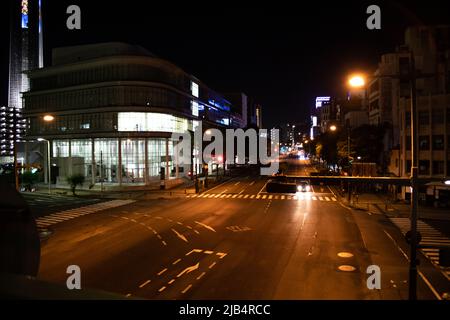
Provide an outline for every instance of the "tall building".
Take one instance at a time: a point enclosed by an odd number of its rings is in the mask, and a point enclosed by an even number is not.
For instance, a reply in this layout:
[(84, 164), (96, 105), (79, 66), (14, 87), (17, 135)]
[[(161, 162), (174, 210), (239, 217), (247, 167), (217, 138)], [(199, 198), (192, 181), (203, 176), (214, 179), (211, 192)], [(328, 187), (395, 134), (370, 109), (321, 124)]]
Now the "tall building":
[[(416, 82), (417, 92), (418, 146), (419, 176), (447, 179), (450, 175), (450, 26), (436, 26), (434, 27), (418, 27), (408, 28), (405, 34), (405, 48), (413, 53), (418, 74), (426, 74), (426, 77), (419, 77)], [(410, 175), (411, 165), (411, 128), (410, 97), (407, 93), (410, 84), (397, 83), (393, 90), (399, 91), (398, 100), (394, 105), (394, 128), (398, 128), (398, 146), (394, 146), (391, 154), (390, 171), (396, 175), (406, 177)], [(450, 205), (450, 191), (447, 186), (438, 187), (425, 187), (419, 189), (420, 199), (432, 203), (438, 200), (445, 201)], [(410, 188), (402, 188), (401, 197), (410, 198)], [(409, 66), (409, 57), (399, 57), (405, 66)]]
[[(209, 88), (201, 81), (170, 62), (157, 57), (141, 47), (122, 43), (113, 42), (53, 49), (52, 65), (29, 72), (31, 83), (30, 91), (24, 94), (24, 114), (28, 122), (27, 137), (31, 139), (44, 138), (50, 142), (52, 167), (51, 172), (53, 182), (64, 184), (67, 176), (76, 173), (84, 175), (91, 185), (101, 182), (120, 185), (129, 183), (148, 185), (164, 180), (169, 184), (178, 182), (190, 172), (201, 173), (203, 166), (196, 157), (200, 151), (193, 145), (193, 165), (178, 165), (172, 133), (193, 132), (202, 120), (203, 129), (214, 128), (222, 130), (229, 128), (241, 128), (243, 120), (233, 110), (233, 105), (219, 93)], [(52, 122), (44, 122), (44, 116), (50, 114), (55, 118)], [(215, 163), (213, 159), (208, 165), (208, 170), (212, 170), (221, 160)]]
[(10, 5), (10, 41), (9, 72), (8, 105), (2, 108), (0, 112), (0, 154), (2, 162), (11, 162), (14, 155), (14, 144), (21, 140), (25, 127), (25, 123), (21, 116), (22, 112), (23, 102), (22, 93), (30, 90), (30, 82), (26, 71), (43, 67), (43, 57), (41, 0), (13, 0)]

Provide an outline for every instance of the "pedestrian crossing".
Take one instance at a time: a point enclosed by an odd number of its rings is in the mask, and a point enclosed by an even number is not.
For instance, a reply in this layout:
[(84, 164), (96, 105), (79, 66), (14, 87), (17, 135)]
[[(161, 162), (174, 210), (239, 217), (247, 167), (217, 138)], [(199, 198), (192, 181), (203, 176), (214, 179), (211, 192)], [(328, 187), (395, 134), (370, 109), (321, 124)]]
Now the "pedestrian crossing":
[(103, 202), (81, 207), (63, 211), (40, 217), (35, 220), (39, 229), (44, 229), (52, 225), (86, 215), (104, 210), (113, 208), (129, 204), (135, 202), (135, 200), (125, 200), (114, 200)]
[[(427, 248), (420, 248), (421, 252), (434, 264), (441, 268), (445, 276), (450, 280), (450, 268), (446, 268), (439, 266), (439, 247), (448, 246), (450, 249), (450, 238), (445, 235), (438, 230), (423, 221), (417, 220), (417, 229), (420, 233), (422, 237), (421, 242), (418, 244), (422, 246), (427, 246)], [(410, 218), (396, 218), (392, 217), (388, 219), (390, 219), (400, 230), (404, 234), (410, 230)], [(434, 246), (438, 247), (438, 248), (431, 248)]]
[(337, 201), (336, 197), (332, 196), (315, 196), (307, 194), (285, 195), (275, 194), (243, 194), (221, 193), (217, 194), (209, 193), (205, 193), (201, 194), (190, 194), (185, 197), (190, 198), (205, 198), (212, 199), (210, 198), (219, 199), (235, 199), (258, 200), (307, 200), (329, 202), (335, 202)]

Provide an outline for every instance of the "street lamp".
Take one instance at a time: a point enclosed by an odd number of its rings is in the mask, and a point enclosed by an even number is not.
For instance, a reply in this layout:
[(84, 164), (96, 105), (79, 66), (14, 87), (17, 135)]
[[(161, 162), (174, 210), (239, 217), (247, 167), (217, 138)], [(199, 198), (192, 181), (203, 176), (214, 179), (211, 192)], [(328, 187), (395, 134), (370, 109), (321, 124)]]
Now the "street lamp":
[(365, 77), (362, 75), (353, 75), (349, 77), (348, 83), (350, 87), (355, 88), (361, 88), (365, 86)]
[(44, 121), (49, 122), (53, 121), (55, 119), (54, 116), (47, 114), (48, 115), (44, 115), (43, 118)]
[[(417, 127), (416, 82), (417, 78), (432, 76), (432, 74), (427, 75), (423, 74), (418, 76), (416, 73), (414, 56), (413, 52), (409, 52), (410, 56), (410, 68), (408, 76), (403, 78), (408, 80), (410, 85), (410, 94), (411, 132), (411, 160), (410, 185), (412, 190), (411, 197), (411, 213), (410, 222), (411, 226), (410, 253), (409, 278), (409, 300), (417, 300), (417, 219), (418, 197), (418, 132)], [(356, 88), (362, 88), (365, 84), (364, 77), (355, 75), (349, 78), (349, 85)], [(372, 77), (375, 78), (380, 78), (384, 77), (391, 78), (400, 78), (403, 76), (395, 75), (382, 75), (384, 76)]]
[(50, 141), (43, 138), (38, 138), (37, 141), (42, 142), (42, 141), (46, 141), (47, 143), (47, 162), (48, 180), (48, 190), (50, 195), (51, 193), (51, 173), (50, 148)]
[(336, 125), (332, 125), (329, 127), (330, 131), (334, 131), (333, 132), (337, 130), (337, 126)]

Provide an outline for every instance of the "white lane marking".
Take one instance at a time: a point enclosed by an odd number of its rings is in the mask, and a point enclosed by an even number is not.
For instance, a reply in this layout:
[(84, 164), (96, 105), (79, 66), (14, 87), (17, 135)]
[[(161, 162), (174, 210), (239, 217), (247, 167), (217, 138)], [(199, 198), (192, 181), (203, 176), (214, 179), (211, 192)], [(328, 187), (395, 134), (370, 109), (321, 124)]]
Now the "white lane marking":
[(206, 273), (207, 272), (201, 272), (203, 273), (199, 275), (196, 279), (196, 280), (200, 280)]
[(157, 275), (160, 276), (161, 275), (169, 269), (165, 268), (164, 269), (160, 271)]
[(234, 184), (236, 186), (240, 184), (240, 181), (239, 181)]
[(190, 284), (180, 293), (185, 294), (192, 286), (192, 284)]
[(171, 229), (177, 236), (177, 237), (186, 242), (188, 242), (187, 238), (185, 236), (174, 229), (173, 228)]
[(418, 273), (422, 279), (427, 285), (432, 292), (438, 300), (442, 300), (441, 296), (439, 295), (435, 289), (428, 280), (422, 273), (421, 271), (417, 270)]
[(194, 221), (195, 223), (201, 226), (214, 232), (216, 232), (216, 230), (212, 227), (210, 226), (197, 221)]
[(148, 280), (146, 281), (139, 286), (139, 288), (142, 288), (151, 282), (151, 280)]

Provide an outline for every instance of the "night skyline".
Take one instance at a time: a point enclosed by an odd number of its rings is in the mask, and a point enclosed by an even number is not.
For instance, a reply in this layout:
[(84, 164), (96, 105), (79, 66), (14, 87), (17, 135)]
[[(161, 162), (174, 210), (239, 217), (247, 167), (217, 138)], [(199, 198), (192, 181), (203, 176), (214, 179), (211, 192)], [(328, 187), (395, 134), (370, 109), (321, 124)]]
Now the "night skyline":
[[(216, 11), (211, 15), (205, 7), (185, 8), (194, 15), (180, 15), (184, 8), (175, 9), (172, 15), (160, 15), (168, 9), (158, 6), (154, 12), (136, 11), (133, 6), (120, 7), (112, 6), (104, 11), (99, 5), (81, 1), (72, 2), (80, 5), (82, 12), (82, 30), (69, 31), (65, 26), (67, 1), (43, 1), (45, 65), (51, 64), (51, 49), (56, 47), (112, 41), (122, 41), (142, 46), (162, 58), (169, 60), (200, 79), (219, 92), (244, 92), (263, 105), (263, 124), (268, 127), (293, 120), (306, 120), (313, 105), (315, 95), (343, 95), (346, 89), (342, 84), (347, 74), (354, 70), (374, 71), (381, 54), (394, 51), (396, 45), (402, 44), (405, 27), (422, 21), (426, 23), (432, 19), (434, 24), (449, 22), (443, 11), (439, 15), (433, 6), (402, 4), (398, 2), (381, 2), (382, 18), (382, 29), (371, 31), (366, 28), (365, 23), (368, 15), (364, 12), (370, 3), (365, 1), (344, 7), (313, 5), (295, 15), (287, 8), (276, 8), (270, 11), (268, 7), (240, 8), (234, 4)], [(6, 104), (6, 86), (2, 85), (1, 103)], [(2, 56), (7, 58), (7, 46), (2, 47)], [(2, 71), (7, 70), (6, 60), (2, 59)], [(288, 112), (279, 113), (280, 108)], [(6, 28), (1, 29), (4, 37)], [(2, 76), (2, 84), (7, 81)]]

